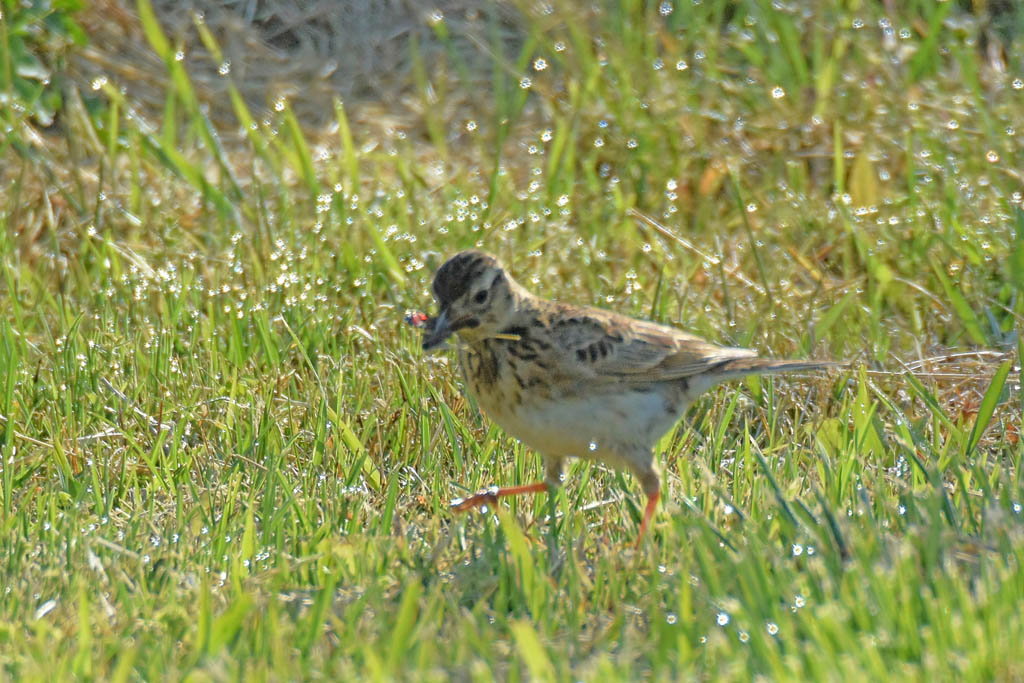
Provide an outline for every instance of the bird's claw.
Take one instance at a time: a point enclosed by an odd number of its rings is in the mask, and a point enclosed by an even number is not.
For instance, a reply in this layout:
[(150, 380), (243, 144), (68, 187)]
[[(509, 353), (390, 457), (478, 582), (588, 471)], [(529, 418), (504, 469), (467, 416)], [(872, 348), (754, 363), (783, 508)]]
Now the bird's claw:
[(457, 512), (461, 512), (486, 505), (493, 506), (497, 504), (498, 496), (498, 486), (493, 486), (480, 491), (465, 498), (458, 498), (451, 501), (450, 508)]

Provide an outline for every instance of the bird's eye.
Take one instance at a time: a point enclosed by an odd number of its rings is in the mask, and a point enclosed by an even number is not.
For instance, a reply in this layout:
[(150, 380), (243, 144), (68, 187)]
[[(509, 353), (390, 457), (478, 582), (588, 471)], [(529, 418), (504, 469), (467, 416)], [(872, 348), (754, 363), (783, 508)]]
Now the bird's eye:
[(480, 304), (484, 303), (487, 299), (488, 295), (488, 290), (482, 290), (474, 295), (473, 300), (475, 303)]

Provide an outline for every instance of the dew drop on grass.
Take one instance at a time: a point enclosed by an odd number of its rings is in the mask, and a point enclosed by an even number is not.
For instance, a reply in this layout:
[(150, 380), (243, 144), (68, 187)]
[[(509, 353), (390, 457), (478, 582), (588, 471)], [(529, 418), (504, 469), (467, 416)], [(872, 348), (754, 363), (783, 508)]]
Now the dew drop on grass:
[(532, 78), (523, 76), (520, 81), (520, 88), (525, 89), (529, 89), (532, 85)]
[(659, 8), (659, 13), (663, 16), (667, 16), (671, 15), (674, 9), (672, 3), (667, 1), (661, 2)]
[(566, 48), (565, 42), (559, 41), (553, 44), (553, 49), (557, 52), (563, 52)]
[(959, 123), (956, 119), (951, 119), (947, 124), (947, 128), (950, 130), (957, 130), (959, 127)]
[(673, 613), (668, 613), (666, 616), (666, 623), (670, 625), (675, 625), (678, 620), (677, 616)]
[(231, 64), (230, 61), (224, 61), (219, 65), (218, 69), (218, 73), (223, 76), (227, 76), (230, 72), (231, 68)]
[(773, 99), (779, 99), (784, 98), (786, 93), (783, 88), (779, 86), (775, 86), (771, 91), (771, 95)]
[(1012, 81), (1012, 86), (1015, 90), (1019, 90), (1024, 89), (1024, 82), (1021, 78), (1017, 78)]
[(539, 57), (534, 60), (533, 65), (534, 70), (539, 72), (545, 70), (548, 65), (546, 59)]
[(588, 449), (590, 452), (594, 452), (598, 449), (598, 445), (596, 441), (591, 441), (588, 445)]
[(687, 69), (688, 65), (686, 61), (681, 59), (676, 62), (675, 67), (677, 71), (683, 71)]
[(716, 617), (716, 621), (719, 626), (725, 626), (729, 623), (730, 617), (727, 613), (723, 612), (719, 612)]
[(738, 634), (739, 640), (743, 643), (747, 643), (749, 640), (749, 633), (741, 630)]
[(57, 603), (56, 599), (51, 599), (42, 604), (35, 612), (35, 617), (37, 620), (42, 618), (56, 607)]
[(996, 163), (999, 161), (999, 157), (998, 153), (994, 150), (989, 150), (986, 154), (986, 159), (991, 163)]

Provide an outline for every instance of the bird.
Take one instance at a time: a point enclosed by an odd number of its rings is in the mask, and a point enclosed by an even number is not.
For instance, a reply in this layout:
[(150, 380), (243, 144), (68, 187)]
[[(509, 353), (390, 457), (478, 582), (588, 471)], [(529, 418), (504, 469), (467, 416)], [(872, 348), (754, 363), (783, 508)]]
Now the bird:
[(479, 250), (464, 250), (448, 258), (435, 273), (431, 288), (439, 310), (435, 317), (418, 314), (423, 329), (422, 348), (427, 353), (448, 347), (447, 340), (455, 334), (459, 363), (466, 387), (484, 414), (517, 439), (542, 456), (545, 478), (535, 483), (509, 487), (494, 486), (450, 503), (455, 512), (495, 503), (506, 496), (554, 491), (562, 484), (565, 459), (583, 458), (633, 473), (647, 498), (635, 544), (640, 545), (661, 497), (661, 479), (654, 452), (655, 443), (679, 421), (696, 397), (719, 383), (749, 375), (790, 371), (818, 371), (840, 365), (829, 361), (783, 360), (758, 357), (754, 350), (716, 345), (676, 328), (593, 307), (561, 303), (536, 296), (517, 282), (495, 256)]

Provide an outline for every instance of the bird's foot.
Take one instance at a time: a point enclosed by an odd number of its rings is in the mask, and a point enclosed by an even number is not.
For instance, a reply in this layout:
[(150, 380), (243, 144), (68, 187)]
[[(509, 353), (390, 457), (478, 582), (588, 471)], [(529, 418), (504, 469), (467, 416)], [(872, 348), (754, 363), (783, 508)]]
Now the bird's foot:
[(486, 506), (495, 506), (498, 500), (499, 490), (498, 486), (492, 486), (464, 498), (457, 498), (451, 501), (450, 508), (457, 512), (462, 512), (479, 507)]

